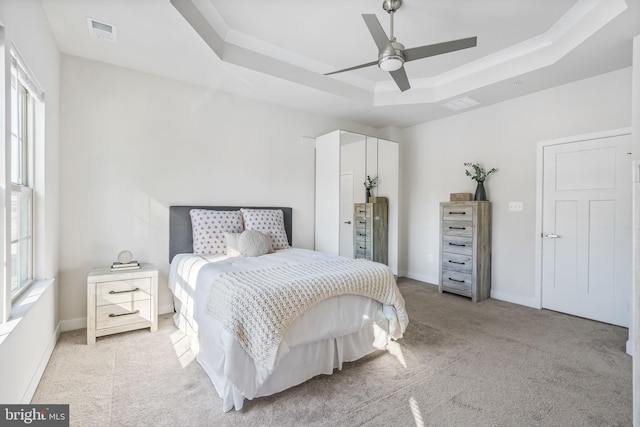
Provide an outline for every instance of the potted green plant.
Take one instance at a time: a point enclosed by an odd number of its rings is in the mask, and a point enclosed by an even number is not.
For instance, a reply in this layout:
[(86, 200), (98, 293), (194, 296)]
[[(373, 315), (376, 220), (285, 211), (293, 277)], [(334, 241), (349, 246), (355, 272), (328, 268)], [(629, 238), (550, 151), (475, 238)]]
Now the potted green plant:
[(366, 198), (365, 202), (367, 202), (368, 203), (371, 196), (371, 190), (377, 186), (378, 184), (378, 177), (376, 176), (372, 178), (371, 176), (367, 175), (365, 182), (363, 183), (365, 187), (366, 191)]
[(465, 174), (470, 177), (477, 182), (477, 186), (474, 198), (474, 200), (487, 200), (485, 187), (484, 186), (484, 182), (492, 173), (497, 172), (497, 168), (493, 168), (487, 171), (483, 168), (477, 163), (472, 163), (468, 162), (463, 164), (468, 168), (473, 168), (473, 173), (466, 169)]

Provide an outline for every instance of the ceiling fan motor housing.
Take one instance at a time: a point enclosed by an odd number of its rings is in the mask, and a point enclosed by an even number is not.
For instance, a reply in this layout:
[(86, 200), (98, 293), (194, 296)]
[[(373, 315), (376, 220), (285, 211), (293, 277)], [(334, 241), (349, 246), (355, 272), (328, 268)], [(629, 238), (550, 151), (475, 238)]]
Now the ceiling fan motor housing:
[(396, 11), (400, 8), (401, 4), (401, 0), (384, 0), (382, 5), (383, 9), (389, 13), (395, 12)]

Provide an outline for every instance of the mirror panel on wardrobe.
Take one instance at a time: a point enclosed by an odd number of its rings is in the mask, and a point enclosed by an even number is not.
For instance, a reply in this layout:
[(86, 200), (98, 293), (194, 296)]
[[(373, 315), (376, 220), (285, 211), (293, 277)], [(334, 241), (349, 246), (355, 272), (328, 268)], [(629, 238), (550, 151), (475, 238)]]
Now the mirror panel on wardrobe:
[(316, 193), (315, 246), (316, 250), (352, 258), (356, 255), (354, 248), (356, 241), (356, 219), (354, 215), (354, 206), (359, 203), (367, 203), (364, 183), (367, 176), (378, 177), (378, 186), (374, 188), (371, 195), (388, 198), (388, 206), (386, 210), (388, 223), (385, 227), (385, 244), (388, 238), (388, 264), (397, 275), (398, 228), (398, 143), (342, 130), (338, 130), (316, 138)]

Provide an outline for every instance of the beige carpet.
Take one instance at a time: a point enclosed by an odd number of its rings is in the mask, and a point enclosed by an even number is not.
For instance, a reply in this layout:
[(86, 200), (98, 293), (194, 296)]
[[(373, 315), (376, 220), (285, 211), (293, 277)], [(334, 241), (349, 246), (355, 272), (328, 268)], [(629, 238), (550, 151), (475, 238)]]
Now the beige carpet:
[(273, 396), (247, 401), (241, 412), (222, 413), (221, 402), (208, 378), (188, 350), (186, 340), (174, 326), (169, 315), (161, 316), (158, 333), (143, 330), (100, 338), (95, 346), (86, 346), (86, 330), (62, 333), (32, 403), (70, 403), (71, 426), (333, 426), (630, 426), (632, 422), (631, 358), (624, 353), (627, 329), (544, 310), (537, 310), (494, 300), (474, 304), (468, 299), (448, 294), (437, 294), (437, 287), (401, 278), (399, 287), (406, 299), (410, 322), (407, 332), (393, 353), (380, 352), (346, 365), (341, 372), (315, 378), (301, 385)]

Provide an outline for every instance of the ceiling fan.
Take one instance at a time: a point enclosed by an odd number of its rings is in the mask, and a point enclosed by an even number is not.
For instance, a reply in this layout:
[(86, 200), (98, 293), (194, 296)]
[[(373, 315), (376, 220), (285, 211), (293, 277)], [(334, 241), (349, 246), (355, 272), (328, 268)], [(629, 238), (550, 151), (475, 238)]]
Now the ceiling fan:
[(394, 14), (401, 6), (401, 0), (384, 0), (382, 5), (384, 10), (390, 14), (390, 37), (387, 36), (375, 14), (361, 14), (379, 50), (378, 60), (376, 61), (328, 73), (324, 75), (330, 75), (367, 67), (373, 65), (378, 65), (381, 70), (388, 71), (402, 92), (407, 91), (410, 87), (407, 75), (404, 69), (404, 62), (416, 60), (477, 46), (477, 37), (472, 37), (407, 49), (401, 43), (397, 42), (394, 36)]

